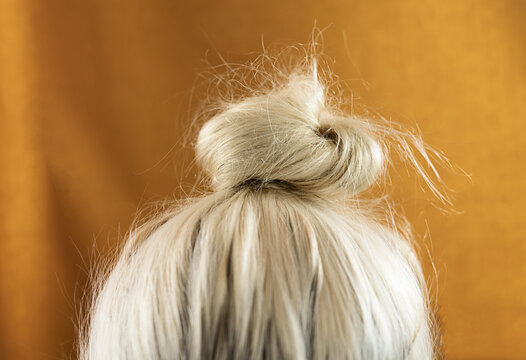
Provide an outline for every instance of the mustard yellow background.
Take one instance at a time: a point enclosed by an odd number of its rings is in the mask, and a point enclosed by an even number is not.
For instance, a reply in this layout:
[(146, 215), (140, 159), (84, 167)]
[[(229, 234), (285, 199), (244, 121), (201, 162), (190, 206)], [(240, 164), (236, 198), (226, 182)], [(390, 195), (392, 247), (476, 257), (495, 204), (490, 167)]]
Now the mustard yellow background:
[[(74, 358), (75, 328), (86, 287), (87, 271), (94, 258), (115, 248), (119, 235), (125, 232), (139, 209), (153, 201), (180, 196), (195, 181), (195, 172), (186, 170), (193, 156), (191, 148), (181, 146), (189, 127), (189, 95), (205, 58), (216, 64), (218, 52), (231, 61), (246, 60), (260, 53), (261, 44), (306, 42), (315, 23), (324, 30), (325, 53), (335, 59), (334, 71), (352, 87), (354, 100), (404, 124), (418, 123), (426, 141), (444, 150), (448, 157), (472, 175), (472, 181), (446, 174), (456, 192), (456, 207), (462, 214), (445, 216), (427, 203), (412, 181), (394, 181), (398, 190), (392, 195), (401, 202), (419, 235), (425, 237), (439, 275), (437, 295), (444, 334), (444, 350), (448, 359), (526, 359), (526, 244), (525, 240), (526, 50), (526, 2), (501, 0), (443, 1), (346, 1), (326, 0), (212, 1), (0, 0), (0, 359), (41, 359)], [(430, 266), (426, 263), (429, 280), (434, 279)]]

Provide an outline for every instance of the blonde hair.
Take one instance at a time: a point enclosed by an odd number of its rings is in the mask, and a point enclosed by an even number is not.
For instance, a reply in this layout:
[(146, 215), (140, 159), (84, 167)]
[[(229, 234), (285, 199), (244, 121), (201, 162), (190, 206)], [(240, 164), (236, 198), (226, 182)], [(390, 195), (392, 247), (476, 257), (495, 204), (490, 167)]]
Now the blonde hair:
[(420, 264), (414, 251), (412, 237), (401, 216), (396, 216), (382, 195), (374, 199), (362, 199), (359, 194), (383, 177), (391, 149), (398, 149), (415, 167), (434, 192), (439, 193), (409, 147), (409, 142), (434, 172), (425, 147), (418, 136), (395, 127), (345, 113), (334, 104), (314, 59), (308, 58), (269, 87), (223, 104), (200, 130), (196, 145), (197, 160), (209, 178), (212, 191), (164, 214), (161, 218), (131, 231), (128, 240), (115, 265), (96, 289), (89, 324), (81, 348), (81, 359), (275, 359), (431, 359), (436, 357), (438, 338)]

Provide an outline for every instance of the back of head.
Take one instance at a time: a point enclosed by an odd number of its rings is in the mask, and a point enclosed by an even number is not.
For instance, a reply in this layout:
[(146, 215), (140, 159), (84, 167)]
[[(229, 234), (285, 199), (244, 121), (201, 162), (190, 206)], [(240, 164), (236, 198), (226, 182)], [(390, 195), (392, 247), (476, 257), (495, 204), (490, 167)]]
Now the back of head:
[(370, 208), (370, 203), (359, 200), (359, 195), (379, 178), (387, 161), (386, 145), (369, 121), (346, 114), (328, 104), (327, 89), (319, 78), (314, 64), (291, 71), (286, 80), (266, 90), (226, 104), (200, 130), (196, 146), (197, 158), (210, 180), (212, 192), (166, 214), (162, 219), (131, 233), (127, 244), (114, 267), (97, 290), (81, 355), (85, 359), (275, 359), (430, 359), (434, 357), (434, 333), (421, 269), (407, 235)]

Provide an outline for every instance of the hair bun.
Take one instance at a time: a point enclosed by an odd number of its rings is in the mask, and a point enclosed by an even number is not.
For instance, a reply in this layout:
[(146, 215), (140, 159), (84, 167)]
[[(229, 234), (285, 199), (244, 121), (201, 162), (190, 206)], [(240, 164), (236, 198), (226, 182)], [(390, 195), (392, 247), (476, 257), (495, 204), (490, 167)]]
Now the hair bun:
[(227, 189), (246, 182), (257, 181), (263, 183), (281, 182), (288, 183), (301, 190), (326, 195), (356, 194), (372, 184), (383, 166), (383, 148), (366, 132), (367, 122), (358, 118), (339, 116), (327, 108), (325, 96), (325, 89), (316, 76), (301, 74), (292, 76), (287, 84), (261, 95), (246, 98), (239, 102), (227, 105), (225, 109), (205, 123), (199, 134), (196, 148), (198, 159), (205, 171), (210, 175), (213, 188), (217, 190)]

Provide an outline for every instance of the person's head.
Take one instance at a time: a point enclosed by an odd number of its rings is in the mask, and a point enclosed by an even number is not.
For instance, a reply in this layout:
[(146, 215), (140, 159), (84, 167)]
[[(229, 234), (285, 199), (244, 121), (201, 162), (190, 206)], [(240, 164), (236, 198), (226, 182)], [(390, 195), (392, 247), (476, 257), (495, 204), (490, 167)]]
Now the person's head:
[(126, 245), (114, 267), (97, 289), (81, 354), (82, 359), (429, 359), (435, 356), (437, 339), (421, 268), (413, 247), (410, 233), (404, 230), (399, 216), (395, 216), (386, 201), (361, 198), (361, 193), (380, 179), (388, 162), (390, 129), (363, 118), (346, 113), (334, 105), (313, 61), (307, 61), (265, 91), (258, 91), (223, 105), (201, 128), (196, 145), (197, 160), (209, 178), (212, 191), (168, 212), (158, 220), (131, 231)]

